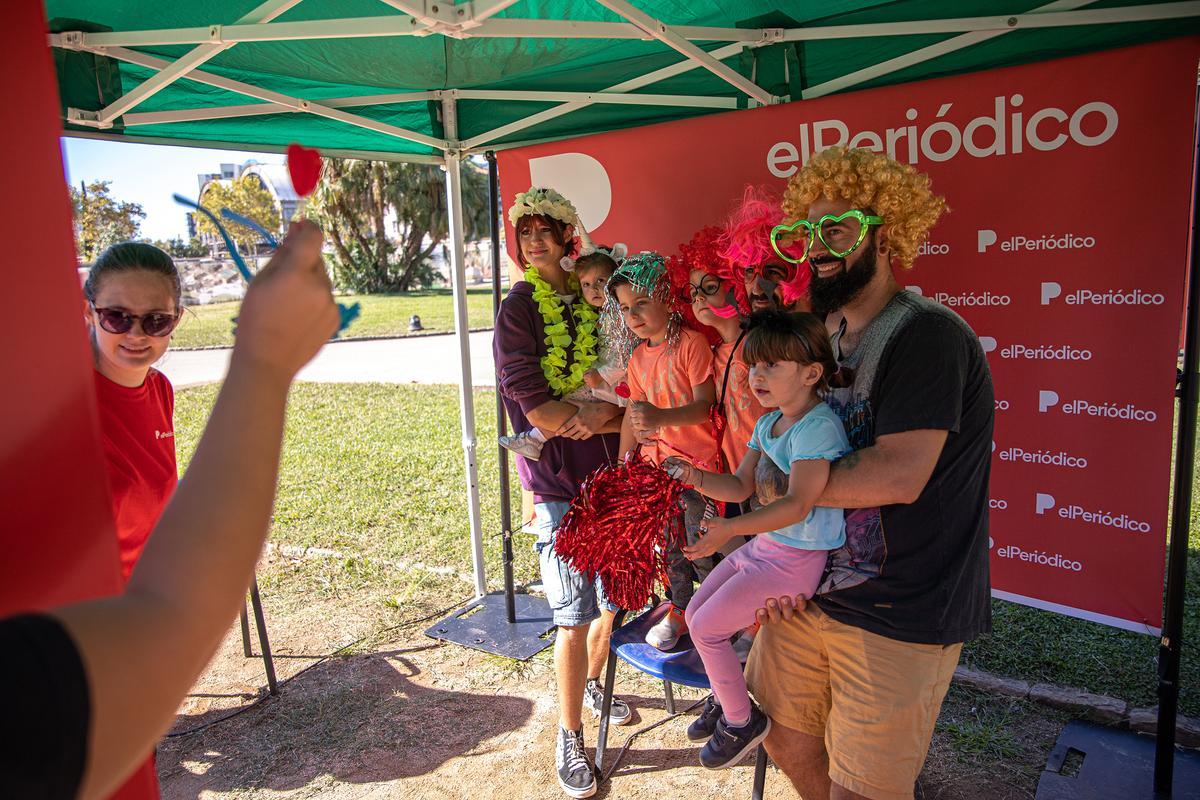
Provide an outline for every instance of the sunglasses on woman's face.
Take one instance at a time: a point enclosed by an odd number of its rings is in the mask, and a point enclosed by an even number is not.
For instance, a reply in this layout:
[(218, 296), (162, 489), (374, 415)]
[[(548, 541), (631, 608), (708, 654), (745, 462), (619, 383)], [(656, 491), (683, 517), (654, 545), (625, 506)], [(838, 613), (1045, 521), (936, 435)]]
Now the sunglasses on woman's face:
[(93, 310), (97, 316), (101, 327), (106, 331), (113, 334), (125, 334), (131, 330), (135, 322), (139, 323), (143, 332), (147, 335), (153, 337), (161, 337), (169, 335), (176, 326), (180, 318), (180, 314), (152, 313), (144, 315), (133, 315), (119, 309), (97, 307), (92, 305)]

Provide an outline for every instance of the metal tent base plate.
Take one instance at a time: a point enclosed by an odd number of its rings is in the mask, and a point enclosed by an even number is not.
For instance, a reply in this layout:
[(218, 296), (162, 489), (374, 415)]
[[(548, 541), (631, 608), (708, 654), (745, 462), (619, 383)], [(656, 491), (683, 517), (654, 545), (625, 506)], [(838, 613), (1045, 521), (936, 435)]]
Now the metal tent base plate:
[(554, 642), (552, 614), (545, 599), (525, 594), (514, 595), (516, 623), (508, 623), (504, 593), (493, 593), (472, 601), (424, 631), (427, 636), (509, 658), (527, 660)]
[[(1153, 737), (1079, 721), (1073, 721), (1066, 725), (1058, 739), (1037, 787), (1036, 800), (1150, 800), (1157, 797), (1153, 788), (1155, 756), (1155, 741)], [(1172, 800), (1200, 800), (1200, 754), (1178, 749), (1175, 754)]]

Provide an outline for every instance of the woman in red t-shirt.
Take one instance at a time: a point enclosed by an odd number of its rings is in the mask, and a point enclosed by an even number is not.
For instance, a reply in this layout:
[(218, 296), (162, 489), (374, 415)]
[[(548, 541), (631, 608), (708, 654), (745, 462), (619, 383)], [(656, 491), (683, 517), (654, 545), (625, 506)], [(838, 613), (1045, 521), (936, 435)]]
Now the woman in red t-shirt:
[(167, 351), (170, 335), (180, 318), (180, 278), (169, 255), (149, 244), (129, 242), (114, 245), (103, 252), (92, 266), (85, 283), (86, 317), (93, 349), (98, 405), (118, 539), (123, 580), (127, 580), (151, 532), (177, 483), (173, 419), (173, 388), (165, 376), (151, 366)]
[[(170, 335), (179, 321), (181, 286), (177, 269), (168, 254), (148, 244), (131, 242), (109, 246), (93, 264), (84, 283), (85, 313), (93, 351), (101, 434), (118, 540), (122, 581), (127, 581), (178, 481), (173, 420), (173, 388), (165, 376), (151, 366), (167, 351)], [(111, 800), (146, 800), (159, 797), (153, 757), (149, 758), (113, 796)]]

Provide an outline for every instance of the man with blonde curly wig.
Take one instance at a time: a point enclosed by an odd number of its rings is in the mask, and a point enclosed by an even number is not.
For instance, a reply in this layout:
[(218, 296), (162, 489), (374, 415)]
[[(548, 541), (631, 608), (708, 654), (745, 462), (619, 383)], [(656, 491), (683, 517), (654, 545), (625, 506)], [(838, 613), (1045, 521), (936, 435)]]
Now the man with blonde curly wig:
[(775, 230), (772, 244), (782, 256), (811, 269), (813, 309), (824, 314), (848, 387), (831, 390), (827, 400), (843, 420), (853, 452), (834, 464), (819, 505), (846, 508), (846, 544), (832, 555), (814, 600), (780, 598), (758, 613), (764, 624), (747, 665), (748, 682), (773, 724), (766, 748), (805, 800), (856, 798), (910, 800), (963, 642), (991, 629), (988, 559), (988, 484), (994, 408), (991, 376), (977, 336), (952, 310), (900, 288), (892, 268), (910, 268), (927, 233), (946, 209), (945, 200), (931, 192), (928, 177), (884, 155), (861, 149), (831, 148), (816, 155), (789, 182), (783, 204), (786, 223)]

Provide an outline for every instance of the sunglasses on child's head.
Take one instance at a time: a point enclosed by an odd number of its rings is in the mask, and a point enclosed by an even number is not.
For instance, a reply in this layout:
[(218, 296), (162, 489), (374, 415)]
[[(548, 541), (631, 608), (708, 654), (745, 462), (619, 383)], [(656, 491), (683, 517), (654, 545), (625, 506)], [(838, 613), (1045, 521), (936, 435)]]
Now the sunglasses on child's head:
[(170, 334), (176, 326), (180, 318), (180, 314), (153, 313), (142, 315), (133, 315), (120, 309), (110, 308), (102, 308), (91, 305), (92, 309), (96, 313), (101, 327), (106, 331), (113, 334), (125, 334), (131, 330), (135, 322), (139, 322), (143, 332), (147, 335), (153, 337), (162, 337)]

